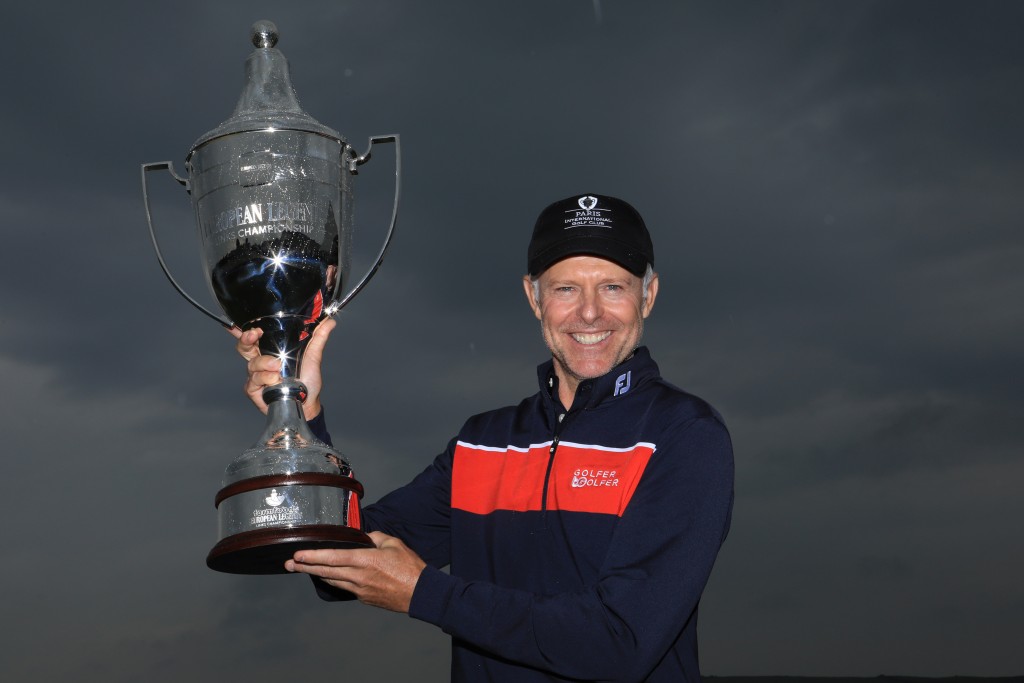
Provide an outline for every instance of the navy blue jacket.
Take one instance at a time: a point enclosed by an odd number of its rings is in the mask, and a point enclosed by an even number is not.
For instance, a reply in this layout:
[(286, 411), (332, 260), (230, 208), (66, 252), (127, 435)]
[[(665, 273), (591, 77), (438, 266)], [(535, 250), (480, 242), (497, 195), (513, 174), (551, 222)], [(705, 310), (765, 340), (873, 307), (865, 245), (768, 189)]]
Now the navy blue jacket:
[(438, 626), (453, 637), (452, 681), (700, 681), (696, 629), (698, 602), (730, 523), (733, 494), (733, 463), (730, 439), (720, 415), (705, 402), (666, 383), (644, 347), (604, 377), (582, 382), (568, 412), (557, 399), (557, 383), (550, 360), (538, 369), (541, 391), (518, 404), (472, 417), (432, 464), (410, 483), (363, 510), (365, 527), (400, 537), (429, 564), (416, 584), (409, 615)]

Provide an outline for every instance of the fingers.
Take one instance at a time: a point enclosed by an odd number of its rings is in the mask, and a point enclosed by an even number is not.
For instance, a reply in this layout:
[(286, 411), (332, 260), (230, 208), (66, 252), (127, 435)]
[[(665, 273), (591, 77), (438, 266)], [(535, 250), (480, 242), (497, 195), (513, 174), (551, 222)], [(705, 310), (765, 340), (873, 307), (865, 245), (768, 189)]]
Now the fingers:
[(236, 350), (247, 362), (247, 377), (243, 389), (250, 399), (262, 413), (267, 414), (268, 407), (262, 398), (262, 391), (264, 387), (275, 384), (281, 381), (280, 370), (280, 360), (272, 356), (261, 356), (258, 346), (258, 342), (263, 333), (262, 329), (254, 328), (244, 331), (236, 327), (232, 327), (228, 331), (237, 339)]
[(276, 376), (276, 380), (266, 383), (271, 384), (280, 381), (281, 360), (275, 356), (256, 356), (249, 360), (247, 364), (247, 370), (250, 375), (259, 375), (261, 376), (269, 374)]
[(323, 351), (330, 335), (338, 323), (332, 318), (326, 318), (315, 327), (312, 335), (306, 349), (304, 356), (304, 363), (314, 365), (319, 370), (323, 355)]
[(298, 551), (293, 558), (285, 562), (285, 569), (290, 572), (304, 573), (319, 577), (336, 587), (346, 589), (360, 597), (368, 581), (368, 568), (372, 566), (372, 559), (363, 548), (355, 550), (330, 550)]
[(307, 397), (302, 409), (307, 420), (315, 417), (321, 412), (320, 395), (323, 384), (321, 365), (324, 349), (331, 332), (336, 327), (336, 320), (328, 318), (319, 323), (314, 329), (304, 352), (302, 366), (299, 378), (307, 388)]
[(366, 566), (367, 558), (362, 551), (367, 549), (322, 549), (318, 550), (307, 550), (297, 551), (289, 563), (295, 564), (294, 570), (307, 572), (312, 569), (320, 571), (328, 571), (332, 568), (348, 568)]
[[(277, 384), (282, 381), (280, 373), (281, 361), (274, 356), (264, 356), (260, 354), (259, 341), (263, 334), (262, 329), (254, 328), (244, 331), (235, 326), (228, 331), (237, 339), (236, 350), (247, 362), (248, 375), (243, 389), (251, 401), (265, 414), (268, 408), (262, 398), (262, 392), (265, 387)], [(326, 343), (336, 324), (335, 319), (327, 318), (315, 327), (303, 353), (303, 359), (299, 379), (306, 387), (307, 393), (303, 408), (304, 416), (307, 420), (315, 417), (322, 411), (319, 397), (322, 386), (321, 364)]]
[(285, 562), (285, 569), (290, 572), (301, 572), (321, 577), (331, 585), (348, 590), (356, 595), (364, 603), (399, 612), (407, 612), (419, 576), (426, 565), (419, 556), (398, 539), (379, 532), (372, 532), (370, 536), (377, 548), (353, 549), (304, 550), (296, 552), (294, 558)]
[(259, 367), (266, 367), (266, 370), (254, 369), (250, 367), (244, 387), (245, 393), (251, 397), (261, 396), (264, 388), (280, 383), (282, 379), (280, 372), (281, 365), (279, 360), (271, 358), (262, 357), (254, 360), (260, 360)]
[(250, 361), (260, 355), (258, 345), (258, 341), (263, 333), (261, 329), (253, 328), (242, 332), (238, 327), (233, 327), (228, 331), (239, 340), (236, 345), (236, 350), (245, 360)]

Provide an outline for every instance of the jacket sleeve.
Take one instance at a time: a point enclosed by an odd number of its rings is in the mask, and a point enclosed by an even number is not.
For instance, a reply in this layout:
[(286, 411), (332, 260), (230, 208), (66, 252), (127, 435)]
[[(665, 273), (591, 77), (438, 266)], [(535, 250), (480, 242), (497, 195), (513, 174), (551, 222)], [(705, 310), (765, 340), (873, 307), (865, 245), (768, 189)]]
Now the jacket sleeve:
[(422, 472), (408, 484), (388, 494), (363, 510), (364, 531), (381, 531), (400, 539), (411, 548), (429, 565), (436, 568), (444, 567), (450, 563), (450, 515), (452, 463), (456, 440), (452, 439), (445, 450)]
[(616, 527), (610, 548), (596, 582), (579, 592), (543, 595), (502, 588), (489, 583), (464, 580), (426, 567), (413, 594), (410, 616), (437, 625), (454, 637), (503, 658), (573, 679), (596, 680), (641, 680), (655, 667), (696, 613), (698, 602), (730, 523), (733, 494), (733, 464), (731, 443), (723, 423), (712, 417), (700, 417), (672, 429), (663, 438), (632, 499)]
[(307, 425), (315, 436), (328, 445), (333, 446), (332, 440), (327, 428), (325, 416), (325, 412), (322, 408), (318, 415), (307, 421)]
[[(408, 484), (388, 494), (376, 503), (362, 509), (363, 531), (380, 531), (399, 538), (432, 567), (445, 567), (450, 561), (449, 521), (450, 517), (450, 476), (455, 443), (453, 438), (446, 451), (435, 458), (434, 462)], [(327, 601), (347, 601), (356, 598), (351, 592), (333, 587), (316, 577), (312, 577), (314, 586), (319, 597)], [(322, 413), (308, 423), (316, 435), (330, 444)], [(319, 420), (319, 430), (313, 424)]]

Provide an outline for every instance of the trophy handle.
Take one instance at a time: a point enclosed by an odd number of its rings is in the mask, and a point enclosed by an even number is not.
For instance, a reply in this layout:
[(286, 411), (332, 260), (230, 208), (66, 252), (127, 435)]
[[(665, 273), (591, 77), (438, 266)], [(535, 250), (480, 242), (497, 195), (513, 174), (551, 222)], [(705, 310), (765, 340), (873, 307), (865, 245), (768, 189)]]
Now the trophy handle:
[(141, 168), (141, 176), (146, 217), (152, 243), (162, 270), (175, 289), (190, 303), (199, 310), (225, 327), (230, 329), (235, 326), (231, 321), (210, 311), (199, 303), (182, 288), (171, 274), (162, 255), (153, 226), (148, 195), (147, 172), (153, 170), (166, 169), (177, 182), (189, 190), (187, 179), (180, 177), (175, 171), (172, 162), (167, 161), (143, 164)]
[[(375, 136), (369, 137), (369, 146), (364, 154), (357, 156), (352, 156), (346, 160), (347, 170), (353, 174), (358, 174), (358, 167), (367, 162), (370, 158), (374, 144), (379, 143), (394, 142), (396, 165), (395, 176), (395, 190), (392, 214), (388, 231), (383, 245), (373, 265), (359, 282), (343, 297), (331, 303), (326, 312), (331, 317), (348, 303), (354, 296), (362, 290), (379, 269), (391, 242), (396, 225), (400, 195), (401, 169), (400, 137), (398, 134)], [(346, 152), (351, 153), (351, 147), (346, 147)]]

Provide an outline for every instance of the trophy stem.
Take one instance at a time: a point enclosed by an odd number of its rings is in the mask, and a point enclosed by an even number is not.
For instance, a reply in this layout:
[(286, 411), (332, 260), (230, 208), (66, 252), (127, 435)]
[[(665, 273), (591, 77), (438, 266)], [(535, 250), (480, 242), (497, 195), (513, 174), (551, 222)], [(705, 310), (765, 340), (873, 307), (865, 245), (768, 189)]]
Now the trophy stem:
[(307, 390), (301, 382), (287, 377), (279, 384), (264, 388), (263, 397), (268, 406), (267, 425), (254, 447), (268, 449), (280, 449), (303, 448), (311, 444), (319, 442), (308, 427), (302, 409)]
[(302, 382), (290, 377), (285, 377), (280, 383), (265, 387), (262, 393), (262, 398), (268, 406), (268, 430), (275, 424), (285, 425), (298, 423), (305, 427), (305, 421), (302, 413), (301, 406), (304, 402), (307, 394), (307, 388)]
[[(296, 315), (276, 315), (259, 318), (246, 325), (245, 328), (257, 327), (264, 331), (258, 343), (261, 354), (277, 357), (281, 363), (280, 375), (287, 380), (299, 376), (302, 358), (316, 321), (312, 321)], [(305, 387), (301, 387), (303, 401), (305, 396)], [(264, 400), (270, 404), (265, 395)]]

